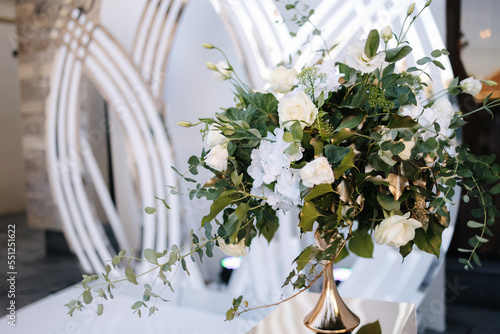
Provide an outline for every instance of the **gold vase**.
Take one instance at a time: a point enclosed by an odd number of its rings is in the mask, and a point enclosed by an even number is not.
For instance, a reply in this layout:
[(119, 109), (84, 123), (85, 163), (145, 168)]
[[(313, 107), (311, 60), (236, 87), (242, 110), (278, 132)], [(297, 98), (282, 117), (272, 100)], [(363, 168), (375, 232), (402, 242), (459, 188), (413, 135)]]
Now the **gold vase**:
[[(305, 326), (317, 333), (351, 333), (360, 323), (359, 317), (352, 312), (345, 304), (339, 294), (336, 285), (333, 274), (333, 264), (327, 264), (323, 276), (324, 280), (322, 290), (318, 302), (314, 308), (304, 319)], [(320, 234), (316, 231), (315, 236), (319, 247), (324, 250), (328, 245), (324, 239), (322, 239)], [(339, 237), (337, 233), (332, 238)]]

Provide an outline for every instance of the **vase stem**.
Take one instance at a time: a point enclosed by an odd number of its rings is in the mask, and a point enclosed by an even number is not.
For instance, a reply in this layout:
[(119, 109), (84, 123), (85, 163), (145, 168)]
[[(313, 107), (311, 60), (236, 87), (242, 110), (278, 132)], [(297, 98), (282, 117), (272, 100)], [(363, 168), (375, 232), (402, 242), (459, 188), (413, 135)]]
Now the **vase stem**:
[(341, 298), (338, 292), (334, 278), (333, 271), (333, 267), (330, 263), (325, 269), (323, 274), (324, 280), (322, 290), (318, 302), (314, 308), (304, 319), (305, 326), (313, 330), (317, 333), (349, 333), (359, 325), (360, 321), (359, 317), (350, 311)]

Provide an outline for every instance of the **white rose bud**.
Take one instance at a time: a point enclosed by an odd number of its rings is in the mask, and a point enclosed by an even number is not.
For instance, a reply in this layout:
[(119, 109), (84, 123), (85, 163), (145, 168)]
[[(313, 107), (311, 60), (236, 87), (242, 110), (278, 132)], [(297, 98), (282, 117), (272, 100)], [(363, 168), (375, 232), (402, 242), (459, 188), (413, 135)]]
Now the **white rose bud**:
[(226, 170), (227, 168), (228, 163), (227, 161), (229, 156), (228, 151), (226, 147), (221, 145), (216, 145), (218, 146), (213, 147), (206, 156), (205, 159), (205, 163), (210, 167), (218, 171), (222, 172)]
[(420, 222), (410, 217), (410, 213), (409, 212), (404, 215), (394, 215), (383, 220), (379, 225), (375, 227), (374, 237), (377, 244), (385, 244), (392, 247), (398, 247), (406, 245), (410, 241), (414, 239), (415, 235), (415, 229), (423, 226)]
[(300, 171), (300, 177), (304, 186), (311, 188), (315, 185), (333, 183), (334, 181), (334, 174), (332, 169), (328, 161), (325, 157), (319, 157), (306, 164)]
[(246, 256), (247, 254), (247, 250), (245, 244), (245, 239), (243, 239), (236, 244), (226, 244), (222, 238), (218, 238), (219, 247), (226, 255), (231, 256), (237, 257), (242, 256)]
[(218, 145), (223, 145), (229, 142), (229, 139), (223, 135), (221, 131), (212, 125), (211, 125), (207, 134), (206, 140), (209, 147), (212, 148)]
[(272, 72), (268, 80), (270, 86), (269, 91), (276, 93), (286, 93), (290, 91), (294, 85), (294, 81), (298, 75), (297, 71), (293, 68), (288, 69), (283, 66), (279, 66)]
[(393, 34), (392, 29), (388, 24), (384, 29), (381, 30), (380, 35), (382, 39), (385, 43), (388, 43), (389, 40), (393, 38)]
[(470, 94), (470, 95), (474, 96), (480, 92), (482, 88), (482, 85), (480, 81), (471, 77), (468, 78), (461, 81), (460, 82), (460, 87), (464, 93)]
[(290, 128), (294, 122), (286, 122), (289, 121), (300, 121), (303, 130), (308, 125), (313, 124), (316, 119), (318, 113), (318, 109), (307, 95), (302, 90), (293, 95), (288, 95), (281, 100), (278, 105), (278, 109), (280, 124), (281, 127)]

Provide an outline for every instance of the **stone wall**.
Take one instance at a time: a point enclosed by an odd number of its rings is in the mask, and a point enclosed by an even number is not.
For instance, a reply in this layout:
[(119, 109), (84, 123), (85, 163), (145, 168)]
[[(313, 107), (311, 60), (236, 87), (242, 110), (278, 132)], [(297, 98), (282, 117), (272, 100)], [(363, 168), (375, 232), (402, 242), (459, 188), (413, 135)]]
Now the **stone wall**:
[[(56, 205), (53, 201), (48, 177), (46, 159), (46, 133), (45, 129), (46, 119), (45, 105), (50, 88), (50, 78), (53, 60), (57, 44), (50, 36), (61, 6), (68, 3), (87, 8), (92, 1), (33, 0), (17, 0), (16, 6), (17, 20), (17, 32), (20, 88), (21, 86), (21, 107), (23, 146), (24, 157), (26, 168), (26, 203), (29, 226), (53, 230), (60, 230), (62, 226)], [(91, 13), (95, 15), (100, 1), (96, 0)]]

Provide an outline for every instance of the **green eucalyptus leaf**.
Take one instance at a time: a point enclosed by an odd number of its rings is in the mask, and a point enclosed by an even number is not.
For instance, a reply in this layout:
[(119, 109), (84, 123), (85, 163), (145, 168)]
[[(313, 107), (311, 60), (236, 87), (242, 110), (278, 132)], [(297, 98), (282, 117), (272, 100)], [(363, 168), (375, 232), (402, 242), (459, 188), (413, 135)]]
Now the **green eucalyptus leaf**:
[(374, 30), (371, 30), (367, 38), (364, 49), (365, 54), (370, 58), (373, 58), (377, 53), (380, 41), (379, 33), (376, 29), (372, 29)]
[(158, 264), (157, 255), (157, 254), (153, 249), (149, 249), (149, 248), (144, 250), (144, 257), (151, 263)]
[(127, 266), (125, 270), (125, 273), (128, 281), (136, 285), (138, 285), (138, 283), (136, 279), (136, 276), (133, 270), (130, 266)]
[(85, 289), (87, 290), (84, 290), (83, 295), (82, 293), (83, 300), (85, 304), (89, 304), (92, 303), (93, 298), (91, 293), (89, 289)]
[(154, 214), (156, 212), (156, 208), (152, 207), (146, 207), (145, 209), (145, 213), (150, 214)]
[(410, 53), (411, 53), (412, 49), (410, 46), (405, 45), (405, 46), (400, 47), (392, 49), (385, 50), (385, 61), (391, 63), (397, 62), (405, 57)]

